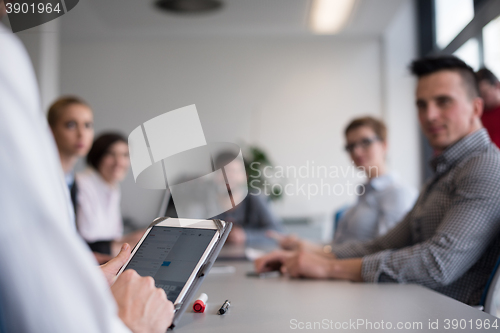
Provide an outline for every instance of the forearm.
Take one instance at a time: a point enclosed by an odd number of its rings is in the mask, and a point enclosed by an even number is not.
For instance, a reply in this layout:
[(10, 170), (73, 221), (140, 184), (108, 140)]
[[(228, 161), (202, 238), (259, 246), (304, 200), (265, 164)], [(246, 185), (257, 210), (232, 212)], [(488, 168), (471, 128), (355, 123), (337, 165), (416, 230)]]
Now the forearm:
[(362, 258), (354, 258), (352, 259), (331, 260), (329, 274), (329, 278), (333, 279), (337, 279), (348, 280), (356, 282), (363, 282), (361, 271), (362, 265)]
[(332, 252), (332, 246), (330, 245), (324, 245), (324, 246), (312, 243), (305, 241), (304, 245), (303, 243), (301, 249), (305, 249), (314, 253), (320, 256), (330, 259), (337, 259), (336, 255)]
[(342, 259), (347, 258), (359, 258), (388, 249), (397, 249), (405, 247), (411, 243), (410, 230), (410, 221), (411, 217), (407, 215), (403, 221), (399, 223), (392, 229), (388, 233), (369, 242), (350, 242), (340, 245), (332, 244), (332, 251), (337, 257)]

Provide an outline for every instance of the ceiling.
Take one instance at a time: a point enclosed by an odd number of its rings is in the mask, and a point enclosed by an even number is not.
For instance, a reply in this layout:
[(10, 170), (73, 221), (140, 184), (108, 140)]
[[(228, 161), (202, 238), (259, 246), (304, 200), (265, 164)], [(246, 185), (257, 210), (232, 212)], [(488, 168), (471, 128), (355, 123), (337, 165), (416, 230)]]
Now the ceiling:
[[(157, 36), (238, 35), (260, 36), (267, 35), (311, 36), (308, 26), (308, 19), (309, 9), (311, 4), (309, 0), (223, 0), (224, 6), (220, 11), (208, 14), (187, 15), (168, 14), (157, 11), (153, 4), (153, 0), (81, 0), (75, 8), (61, 18), (61, 27), (63, 42), (69, 42), (83, 40), (96, 40), (110, 38), (131, 38)], [(339, 36), (377, 36), (382, 34), (402, 3), (410, 0), (357, 0), (349, 22)]]

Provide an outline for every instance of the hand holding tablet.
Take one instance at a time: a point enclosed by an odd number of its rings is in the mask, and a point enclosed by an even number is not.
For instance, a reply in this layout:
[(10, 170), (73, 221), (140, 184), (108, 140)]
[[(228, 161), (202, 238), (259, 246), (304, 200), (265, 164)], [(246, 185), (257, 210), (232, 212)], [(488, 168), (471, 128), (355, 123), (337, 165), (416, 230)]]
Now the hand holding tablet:
[(175, 314), (173, 326), (185, 310), (191, 298), (215, 260), (231, 229), (232, 224), (217, 220), (203, 220), (168, 218), (159, 218), (147, 230), (132, 252), (131, 256), (125, 265), (119, 270), (118, 276), (125, 274), (127, 269), (134, 269), (140, 276), (153, 278), (155, 287), (163, 289), (169, 301), (173, 302)]
[(160, 289), (156, 288), (151, 281), (152, 277), (141, 277), (133, 270), (127, 270), (118, 278), (111, 288), (111, 290), (118, 306), (118, 313), (120, 318), (124, 323), (128, 327), (134, 332), (147, 332), (158, 331), (160, 328), (166, 330), (170, 325), (174, 316), (174, 308), (173, 303), (167, 300), (165, 293)]

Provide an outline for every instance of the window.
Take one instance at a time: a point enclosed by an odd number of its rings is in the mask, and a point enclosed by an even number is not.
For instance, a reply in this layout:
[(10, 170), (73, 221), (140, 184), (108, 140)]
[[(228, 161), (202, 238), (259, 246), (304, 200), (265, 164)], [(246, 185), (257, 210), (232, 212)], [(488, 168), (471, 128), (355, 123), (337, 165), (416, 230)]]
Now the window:
[(496, 76), (500, 78), (500, 16), (499, 16), (488, 24), (483, 28), (484, 66), (490, 69)]
[(442, 49), (450, 43), (474, 17), (474, 5), (473, 0), (435, 0), (436, 26), (436, 43), (439, 48)]
[(476, 71), (479, 70), (481, 64), (480, 57), (479, 44), (477, 38), (471, 38), (465, 43), (456, 51), (453, 54), (465, 62), (470, 66)]

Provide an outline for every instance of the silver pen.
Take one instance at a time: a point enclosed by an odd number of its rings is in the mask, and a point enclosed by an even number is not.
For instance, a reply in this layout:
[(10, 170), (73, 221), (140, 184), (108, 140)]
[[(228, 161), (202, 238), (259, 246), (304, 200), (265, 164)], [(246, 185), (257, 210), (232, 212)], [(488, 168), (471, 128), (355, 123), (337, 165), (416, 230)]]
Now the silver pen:
[(229, 300), (226, 300), (218, 311), (218, 314), (221, 315), (225, 314), (227, 312), (230, 305), (230, 304)]

